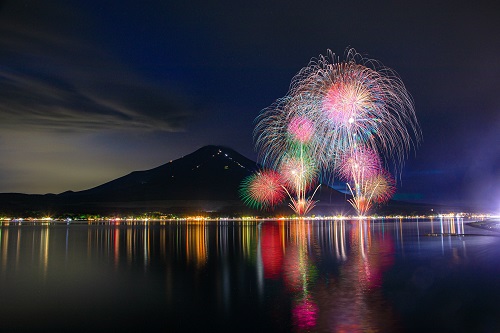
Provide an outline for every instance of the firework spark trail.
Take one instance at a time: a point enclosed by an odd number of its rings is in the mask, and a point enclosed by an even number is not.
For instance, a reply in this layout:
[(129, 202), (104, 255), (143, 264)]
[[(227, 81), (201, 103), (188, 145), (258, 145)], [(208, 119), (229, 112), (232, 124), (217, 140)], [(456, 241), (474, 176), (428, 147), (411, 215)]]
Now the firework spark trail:
[(413, 101), (397, 74), (373, 60), (364, 59), (352, 49), (348, 51), (346, 61), (340, 62), (333, 53), (314, 59), (293, 78), (287, 102), (297, 109), (305, 110), (315, 122), (317, 133), (315, 144), (316, 159), (325, 166), (329, 166), (336, 154), (343, 152), (359, 142), (395, 162), (395, 166), (401, 167), (409, 149), (418, 143), (421, 135), (414, 111)]
[(368, 179), (364, 179), (362, 183), (353, 182), (354, 190), (348, 181), (347, 184), (352, 196), (348, 201), (357, 212), (359, 216), (365, 216), (372, 207), (376, 204), (381, 204), (387, 202), (394, 194), (396, 189), (394, 180), (390, 174), (390, 173), (383, 169), (378, 174)]
[[(282, 160), (282, 162), (279, 167), (279, 171), (284, 181), (284, 188), (291, 201), (289, 205), (298, 215), (303, 215), (310, 211), (314, 206), (316, 202), (312, 200), (314, 194), (319, 187), (318, 186), (311, 197), (307, 197), (307, 193), (314, 185), (318, 177), (318, 170), (316, 167), (314, 160), (310, 159), (307, 153), (307, 149), (303, 143), (298, 143)], [(291, 196), (290, 191), (294, 194), (296, 198)]]
[(277, 169), (288, 152), (296, 150), (299, 145), (308, 150), (309, 157), (312, 158), (310, 146), (312, 146), (315, 139), (316, 133), (314, 126), (314, 120), (309, 118), (307, 113), (291, 104), (289, 96), (278, 100), (269, 107), (263, 110), (259, 117), (255, 120), (257, 121), (254, 131), (254, 136), (256, 143), (256, 150), (258, 151), (261, 164), (268, 168)]
[(337, 172), (341, 178), (345, 180), (353, 198), (347, 201), (351, 204), (361, 216), (365, 215), (372, 206), (372, 193), (378, 188), (378, 184), (374, 184), (373, 180), (377, 179), (382, 169), (380, 158), (375, 152), (368, 148), (362, 146), (358, 146), (343, 154), (337, 168)]
[[(285, 181), (284, 188), (291, 201), (290, 205), (298, 215), (304, 215), (316, 203), (305, 196), (314, 182), (311, 177), (316, 178), (338, 174), (352, 183), (354, 190), (348, 182), (353, 198), (350, 202), (361, 215), (369, 210), (373, 202), (385, 202), (394, 192), (394, 181), (388, 172), (383, 171), (382, 164), (387, 165), (392, 162), (392, 167), (396, 172), (400, 171), (411, 148), (415, 148), (420, 142), (421, 132), (416, 118), (412, 99), (397, 73), (374, 60), (364, 58), (353, 49), (348, 49), (343, 62), (329, 50), (327, 55), (314, 58), (292, 78), (288, 94), (263, 110), (256, 120), (254, 138), (261, 163), (266, 167), (281, 172)], [(347, 156), (358, 161), (354, 163), (345, 161)], [(291, 177), (289, 168), (296, 171)], [(352, 169), (354, 165), (361, 166), (356, 170)]]
[[(389, 201), (395, 192), (395, 182), (391, 175), (386, 170), (381, 170), (381, 173), (369, 179), (365, 179), (362, 183), (353, 182), (352, 185), (348, 182), (346, 183), (352, 196), (348, 201), (357, 212), (359, 216), (365, 216), (372, 207), (376, 204), (381, 204)], [(355, 189), (353, 191), (353, 185)]]
[(312, 199), (319, 188), (320, 186), (318, 185), (312, 194), (309, 198), (305, 198), (305, 193), (304, 196), (299, 195), (295, 199), (285, 187), (283, 187), (288, 196), (290, 200), (290, 202), (288, 205), (297, 215), (302, 216), (310, 212), (315, 206), (317, 202)]

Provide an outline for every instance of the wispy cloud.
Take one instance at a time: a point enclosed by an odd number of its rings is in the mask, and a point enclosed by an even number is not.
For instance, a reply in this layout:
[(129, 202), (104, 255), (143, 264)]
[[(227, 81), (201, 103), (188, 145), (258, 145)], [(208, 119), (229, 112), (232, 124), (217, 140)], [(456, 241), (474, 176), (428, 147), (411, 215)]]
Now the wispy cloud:
[[(186, 98), (162, 84), (147, 81), (133, 69), (121, 63), (119, 56), (99, 46), (90, 44), (86, 40), (93, 29), (59, 29), (59, 27), (74, 27), (81, 23), (92, 22), (91, 18), (84, 15), (72, 17), (57, 15), (56, 7), (44, 7), (44, 12), (31, 15), (36, 8), (26, 10), (11, 3), (11, 12), (25, 11), (24, 15), (0, 12), (0, 64), (0, 127), (11, 129), (18, 127), (51, 131), (92, 131), (101, 130), (178, 131), (183, 130), (192, 112)], [(68, 25), (68, 19), (83, 21)]]

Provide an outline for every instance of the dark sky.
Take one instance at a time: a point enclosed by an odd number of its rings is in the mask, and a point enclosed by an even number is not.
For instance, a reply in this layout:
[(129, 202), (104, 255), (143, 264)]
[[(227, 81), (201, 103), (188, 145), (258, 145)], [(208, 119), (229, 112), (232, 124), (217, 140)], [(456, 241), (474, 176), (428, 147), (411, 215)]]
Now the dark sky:
[(481, 204), (500, 210), (500, 25), (495, 1), (233, 1), (116, 1), (62, 0), (58, 1), (0, 0), (0, 192), (49, 193), (87, 189), (134, 171), (153, 168), (209, 144), (226, 145), (255, 160), (252, 134), (254, 120), (261, 110), (286, 94), (292, 77), (313, 58), (330, 50), (341, 56), (349, 46), (366, 57), (375, 59), (398, 72), (413, 98), (424, 138), (420, 147), (411, 153), (403, 169), (396, 198), (434, 203), (459, 203)]

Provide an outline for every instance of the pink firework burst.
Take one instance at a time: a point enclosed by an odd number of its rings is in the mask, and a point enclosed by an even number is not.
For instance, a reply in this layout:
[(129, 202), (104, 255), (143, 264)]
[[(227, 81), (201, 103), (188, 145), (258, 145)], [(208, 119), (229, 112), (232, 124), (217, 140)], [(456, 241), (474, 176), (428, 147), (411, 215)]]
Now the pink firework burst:
[(372, 149), (365, 147), (356, 147), (342, 155), (337, 171), (341, 178), (345, 180), (353, 180), (356, 182), (363, 182), (363, 180), (371, 179), (372, 178), (379, 174), (382, 167), (380, 158)]
[(401, 166), (408, 151), (420, 141), (421, 133), (415, 116), (413, 101), (401, 80), (395, 72), (374, 60), (364, 58), (352, 49), (346, 53), (346, 58), (343, 62), (331, 52), (326, 56), (315, 58), (292, 79), (291, 89), (284, 103), (292, 107), (285, 109), (295, 110), (313, 121), (315, 134), (309, 144), (322, 168), (329, 168), (331, 161), (360, 142), (388, 159), (394, 158), (395, 166)]
[(308, 119), (304, 117), (300, 116), (294, 116), (290, 121), (287, 129), (292, 138), (297, 141), (301, 143), (306, 143), (310, 141), (314, 133), (314, 127), (312, 122)]
[(323, 98), (322, 105), (322, 109), (326, 117), (335, 124), (338, 125), (349, 126), (353, 124), (361, 117), (366, 117), (366, 109), (370, 108), (372, 101), (370, 90), (361, 82), (353, 79), (350, 76), (344, 77), (338, 82), (334, 82), (327, 90)]

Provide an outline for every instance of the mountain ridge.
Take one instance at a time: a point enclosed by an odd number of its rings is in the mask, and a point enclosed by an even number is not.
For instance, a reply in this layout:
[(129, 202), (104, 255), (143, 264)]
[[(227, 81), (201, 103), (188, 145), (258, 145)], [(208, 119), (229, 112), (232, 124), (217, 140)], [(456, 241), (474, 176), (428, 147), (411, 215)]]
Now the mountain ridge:
[(153, 168), (139, 171), (135, 171), (102, 184), (85, 190), (77, 191), (67, 191), (57, 194), (0, 193), (0, 212), (11, 214), (36, 214), (87, 213), (97, 213), (101, 214), (116, 213), (137, 213), (145, 211), (158, 210), (170, 211), (173, 213), (199, 211), (235, 211), (240, 210), (250, 213), (240, 200), (238, 194), (238, 189), (242, 179), (251, 174), (259, 168), (258, 164), (228, 147), (213, 145), (206, 145), (191, 153)]
[[(261, 211), (245, 206), (239, 196), (239, 190), (242, 180), (261, 168), (258, 164), (229, 147), (213, 145), (206, 145), (189, 154), (147, 170), (135, 171), (102, 184), (82, 191), (67, 191), (57, 194), (0, 193), (0, 213), (7, 214), (39, 215), (70, 214), (134, 214), (155, 211), (159, 211), (170, 214), (182, 214), (205, 213), (239, 216), (246, 215), (258, 216), (281, 215), (291, 215), (292, 213), (286, 202), (271, 211)], [(328, 215), (342, 214), (347, 215), (353, 213), (352, 207), (346, 202), (349, 196), (322, 184), (314, 199), (318, 201), (311, 214)], [(379, 211), (386, 214), (431, 212), (430, 205), (391, 201), (388, 205), (381, 207)]]
[[(151, 169), (139, 171), (134, 171), (126, 175), (89, 189), (65, 194), (82, 196), (91, 195), (103, 200), (108, 200), (113, 191), (119, 191), (118, 198), (128, 201), (132, 198), (140, 200), (163, 199), (207, 199), (203, 194), (209, 195), (204, 187), (220, 182), (219, 186), (227, 189), (229, 182), (235, 178), (240, 179), (254, 172), (258, 168), (257, 164), (230, 148), (222, 146), (209, 145), (200, 148), (194, 152)], [(212, 199), (238, 199), (234, 195), (227, 197), (218, 193)], [(202, 190), (201, 195), (196, 194), (193, 198), (191, 193)], [(187, 178), (191, 179), (190, 183), (185, 183)]]

